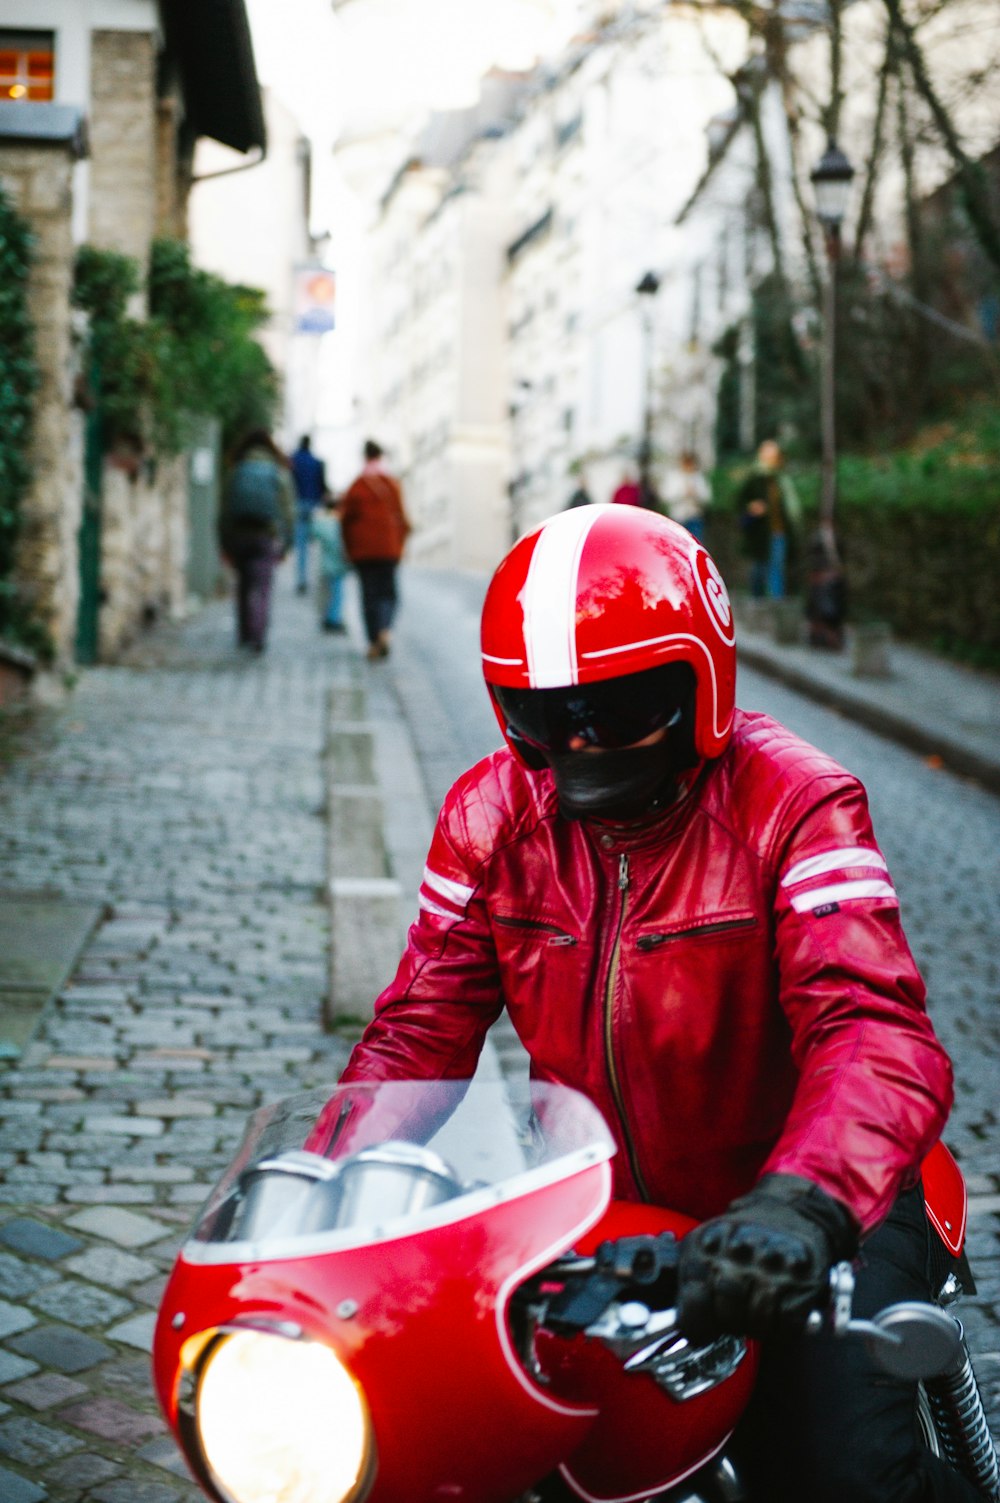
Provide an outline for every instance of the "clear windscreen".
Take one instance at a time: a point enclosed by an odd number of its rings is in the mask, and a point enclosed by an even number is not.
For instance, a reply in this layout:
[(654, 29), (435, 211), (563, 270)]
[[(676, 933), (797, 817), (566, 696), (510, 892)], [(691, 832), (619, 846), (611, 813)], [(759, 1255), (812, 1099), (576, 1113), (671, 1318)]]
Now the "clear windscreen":
[(601, 1113), (581, 1094), (559, 1085), (479, 1079), (473, 1082), (387, 1082), (342, 1086), (332, 1094), (310, 1091), (261, 1109), (251, 1118), (241, 1147), (203, 1210), (192, 1233), (193, 1244), (253, 1243), (255, 1256), (273, 1245), (345, 1234), (380, 1236), (410, 1220), (462, 1216), (464, 1199), (471, 1215), (475, 1204), (509, 1198), (609, 1158), (615, 1149)]

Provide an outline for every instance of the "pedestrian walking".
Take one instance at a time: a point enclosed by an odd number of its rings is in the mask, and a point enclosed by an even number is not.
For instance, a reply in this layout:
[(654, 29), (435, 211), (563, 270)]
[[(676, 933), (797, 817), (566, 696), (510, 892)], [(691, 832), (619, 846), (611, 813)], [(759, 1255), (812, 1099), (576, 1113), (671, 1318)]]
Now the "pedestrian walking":
[(382, 447), (372, 439), (364, 444), (364, 467), (342, 498), (341, 523), (345, 552), (359, 579), (369, 659), (376, 660), (388, 655), (391, 642), (391, 629), (398, 604), (397, 571), (407, 536), (411, 529), (405, 510), (400, 482), (384, 467)]
[(806, 590), (805, 613), (808, 626), (808, 639), (810, 646), (836, 651), (842, 650), (844, 643), (844, 627), (847, 603), (844, 573), (824, 534), (818, 529), (810, 539), (806, 564)]
[(323, 462), (312, 453), (310, 435), (303, 435), (290, 459), (296, 494), (296, 511), (294, 533), (296, 565), (296, 584), (299, 595), (308, 591), (308, 569), (309, 547), (312, 535), (311, 524), (313, 514), (320, 505), (326, 493), (325, 468)]
[(265, 650), (269, 619), (274, 565), (287, 554), (292, 538), (294, 510), (293, 488), (287, 460), (265, 429), (252, 429), (237, 446), (223, 492), (218, 524), (221, 553), (236, 574), (237, 643), (260, 653)]
[(705, 538), (705, 514), (711, 498), (711, 491), (707, 480), (701, 470), (697, 455), (691, 450), (685, 450), (680, 454), (678, 466), (667, 477), (663, 498), (667, 513), (670, 518), (686, 528), (702, 544)]
[(344, 551), (340, 512), (341, 503), (333, 495), (327, 495), (323, 507), (314, 512), (311, 523), (311, 531), (320, 548), (320, 572), (322, 583), (322, 603), (321, 628), (326, 632), (344, 633), (346, 629), (343, 619), (344, 580), (351, 567)]
[(588, 488), (585, 477), (581, 474), (577, 485), (566, 504), (565, 510), (574, 509), (581, 506), (592, 504), (594, 499)]
[(611, 503), (638, 507), (643, 505), (642, 490), (636, 472), (630, 466), (623, 470), (618, 486), (611, 496)]
[(781, 598), (785, 597), (788, 562), (800, 515), (797, 493), (790, 479), (784, 473), (784, 457), (776, 441), (768, 439), (759, 446), (755, 465), (741, 487), (738, 498), (744, 552), (750, 561), (750, 593), (756, 598)]

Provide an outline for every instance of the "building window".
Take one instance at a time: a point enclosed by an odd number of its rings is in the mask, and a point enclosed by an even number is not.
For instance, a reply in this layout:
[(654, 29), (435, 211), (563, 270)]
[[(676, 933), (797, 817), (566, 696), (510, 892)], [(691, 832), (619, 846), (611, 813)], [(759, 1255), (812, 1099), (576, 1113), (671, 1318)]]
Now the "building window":
[(0, 30), (0, 100), (52, 101), (54, 92), (54, 34), (50, 32), (19, 32)]

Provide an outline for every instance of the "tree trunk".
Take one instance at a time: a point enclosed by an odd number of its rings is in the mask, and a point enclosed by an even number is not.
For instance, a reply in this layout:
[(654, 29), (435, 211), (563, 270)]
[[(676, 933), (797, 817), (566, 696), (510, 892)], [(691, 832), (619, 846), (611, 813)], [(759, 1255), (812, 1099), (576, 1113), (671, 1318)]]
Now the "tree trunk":
[(760, 85), (756, 79), (750, 78), (741, 85), (740, 93), (754, 137), (757, 169), (756, 175), (767, 233), (772, 253), (774, 279), (778, 294), (782, 321), (787, 330), (787, 346), (792, 363), (798, 371), (805, 375), (805, 363), (794, 330), (792, 319), (794, 307), (785, 270), (783, 249), (774, 200), (772, 171), (760, 113)]
[(894, 68), (895, 52), (892, 23), (887, 28), (884, 58), (879, 73), (875, 117), (873, 124), (871, 152), (866, 166), (854, 243), (854, 262), (861, 263), (864, 252), (864, 242), (871, 227), (874, 204), (874, 198), (884, 143), (885, 120), (888, 97), (889, 80)]
[(944, 144), (956, 166), (960, 189), (971, 226), (984, 252), (995, 266), (1000, 270), (1000, 229), (993, 215), (989, 201), (984, 173), (980, 163), (971, 160), (964, 150), (951, 117), (939, 98), (929, 75), (924, 57), (913, 28), (902, 14), (901, 0), (884, 0), (891, 23), (896, 29), (917, 90), (930, 112)]

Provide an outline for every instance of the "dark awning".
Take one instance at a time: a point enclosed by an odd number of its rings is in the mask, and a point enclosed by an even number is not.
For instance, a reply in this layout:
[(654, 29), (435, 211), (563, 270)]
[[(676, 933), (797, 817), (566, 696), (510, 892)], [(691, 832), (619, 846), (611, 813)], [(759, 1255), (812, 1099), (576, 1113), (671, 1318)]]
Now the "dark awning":
[(197, 135), (208, 136), (242, 153), (266, 147), (266, 134), (260, 90), (244, 0), (159, 0), (168, 53), (179, 72), (188, 123)]

